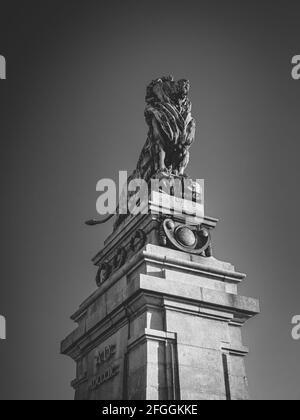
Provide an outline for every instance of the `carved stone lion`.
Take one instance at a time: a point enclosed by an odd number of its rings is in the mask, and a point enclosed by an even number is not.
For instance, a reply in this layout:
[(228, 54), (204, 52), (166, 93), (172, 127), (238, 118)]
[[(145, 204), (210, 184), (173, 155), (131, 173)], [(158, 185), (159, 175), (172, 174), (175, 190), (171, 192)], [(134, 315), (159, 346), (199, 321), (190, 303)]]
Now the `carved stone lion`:
[(190, 84), (188, 80), (182, 79), (176, 82), (171, 75), (154, 80), (148, 85), (146, 95), (146, 101), (145, 118), (149, 128), (147, 140), (142, 150), (134, 176), (144, 179), (148, 181), (154, 176), (161, 174), (180, 176), (184, 176), (187, 165), (189, 161), (189, 149), (194, 141), (195, 133), (195, 121), (192, 117), (191, 112), (191, 103), (187, 96), (190, 88)]

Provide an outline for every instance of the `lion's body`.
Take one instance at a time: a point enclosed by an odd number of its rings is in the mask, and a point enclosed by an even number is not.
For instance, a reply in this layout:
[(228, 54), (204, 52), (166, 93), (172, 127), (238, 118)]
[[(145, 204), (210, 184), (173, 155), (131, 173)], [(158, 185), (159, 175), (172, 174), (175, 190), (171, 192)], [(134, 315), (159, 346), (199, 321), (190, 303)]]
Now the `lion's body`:
[(177, 175), (183, 175), (189, 160), (189, 149), (194, 141), (195, 133), (195, 121), (191, 115), (191, 104), (187, 96), (189, 85), (187, 81), (183, 80), (176, 82), (171, 77), (154, 80), (148, 87), (146, 99), (147, 105), (145, 111), (145, 118), (149, 128), (147, 140), (144, 146), (139, 159), (135, 175), (148, 181), (152, 177), (157, 173), (166, 173)]

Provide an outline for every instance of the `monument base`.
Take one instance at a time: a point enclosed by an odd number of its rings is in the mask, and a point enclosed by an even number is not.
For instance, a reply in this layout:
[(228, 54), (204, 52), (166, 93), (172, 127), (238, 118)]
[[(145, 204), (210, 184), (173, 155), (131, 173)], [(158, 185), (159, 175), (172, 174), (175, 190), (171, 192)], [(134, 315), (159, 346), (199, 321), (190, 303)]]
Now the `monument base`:
[[(258, 300), (238, 295), (237, 287), (246, 275), (236, 272), (231, 264), (219, 261), (212, 256), (208, 256), (196, 247), (190, 253), (173, 248), (163, 233), (162, 226), (166, 216), (148, 214), (129, 218), (106, 240), (104, 249), (93, 259), (99, 269), (97, 277), (98, 289), (80, 307), (72, 318), (79, 325), (61, 344), (62, 353), (72, 357), (77, 364), (76, 379), (71, 383), (75, 390), (75, 399), (82, 400), (242, 400), (249, 398), (244, 361), (249, 350), (242, 343), (241, 328), (246, 321), (259, 312)], [(217, 223), (215, 219), (205, 218), (201, 226), (210, 231)], [(180, 223), (180, 217), (173, 221)]]

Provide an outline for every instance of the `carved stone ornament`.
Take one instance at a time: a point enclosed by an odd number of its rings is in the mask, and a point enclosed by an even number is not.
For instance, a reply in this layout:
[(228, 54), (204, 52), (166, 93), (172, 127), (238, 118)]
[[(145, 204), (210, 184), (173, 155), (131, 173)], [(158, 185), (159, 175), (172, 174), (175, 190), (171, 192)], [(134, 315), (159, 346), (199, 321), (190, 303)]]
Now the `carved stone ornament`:
[(112, 271), (112, 267), (106, 261), (99, 266), (96, 277), (96, 283), (98, 287), (108, 279)]
[(121, 268), (125, 263), (128, 258), (143, 248), (146, 243), (147, 239), (146, 233), (142, 230), (138, 229), (134, 234), (130, 240), (128, 249), (122, 246), (119, 247), (111, 260), (100, 263), (96, 276), (96, 283), (99, 288), (113, 273)]
[(175, 222), (171, 219), (165, 219), (162, 225), (165, 236), (167, 240), (167, 245), (169, 244), (178, 250), (198, 255), (205, 253), (205, 256), (211, 256), (211, 252), (210, 248), (211, 240), (210, 234), (208, 230), (204, 228), (198, 228), (194, 226), (188, 226), (188, 225)]

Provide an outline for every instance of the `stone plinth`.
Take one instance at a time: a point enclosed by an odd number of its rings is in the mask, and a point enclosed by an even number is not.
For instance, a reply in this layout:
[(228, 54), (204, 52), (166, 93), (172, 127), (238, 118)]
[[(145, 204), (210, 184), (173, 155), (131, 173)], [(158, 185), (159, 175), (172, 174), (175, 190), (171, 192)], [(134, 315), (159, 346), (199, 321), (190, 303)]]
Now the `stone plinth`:
[[(241, 328), (246, 321), (259, 312), (258, 300), (238, 295), (237, 286), (246, 276), (237, 272), (231, 264), (217, 260), (212, 256), (180, 251), (171, 246), (165, 239), (161, 229), (162, 220), (160, 215), (147, 214), (129, 218), (107, 239), (103, 250), (92, 260), (100, 268), (97, 276), (98, 290), (80, 305), (80, 309), (71, 317), (79, 325), (61, 344), (62, 353), (72, 357), (77, 365), (76, 379), (72, 382), (76, 399), (103, 400), (133, 399), (174, 400), (186, 399), (205, 400), (248, 399), (248, 394), (244, 360), (249, 350), (242, 343)], [(205, 218), (201, 224), (208, 230), (213, 229), (217, 219)]]

